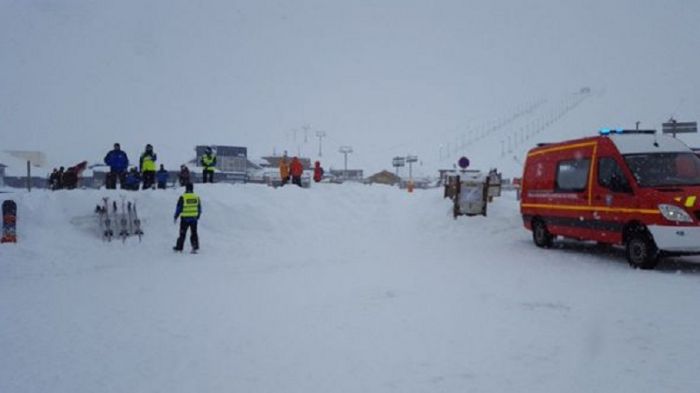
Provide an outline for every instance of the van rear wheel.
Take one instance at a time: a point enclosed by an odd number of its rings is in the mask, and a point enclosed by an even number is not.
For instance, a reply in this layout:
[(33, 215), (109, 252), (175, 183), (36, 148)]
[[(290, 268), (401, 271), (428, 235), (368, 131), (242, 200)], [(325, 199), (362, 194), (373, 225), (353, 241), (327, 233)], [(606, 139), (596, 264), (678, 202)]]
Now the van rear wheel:
[(627, 240), (626, 247), (626, 254), (628, 262), (632, 267), (647, 270), (655, 268), (658, 262), (659, 256), (658, 250), (653, 240), (649, 234), (641, 232), (643, 233), (632, 233)]
[(543, 248), (548, 248), (552, 246), (553, 241), (553, 237), (546, 227), (546, 224), (541, 220), (537, 219), (532, 222), (532, 226), (533, 240), (536, 246)]

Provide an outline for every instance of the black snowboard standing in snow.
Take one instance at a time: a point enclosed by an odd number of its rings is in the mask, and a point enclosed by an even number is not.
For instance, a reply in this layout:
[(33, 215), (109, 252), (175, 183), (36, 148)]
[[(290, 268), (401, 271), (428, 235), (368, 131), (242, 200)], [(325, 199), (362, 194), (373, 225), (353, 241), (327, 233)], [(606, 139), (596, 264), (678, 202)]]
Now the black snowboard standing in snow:
[(14, 243), (17, 241), (16, 232), (16, 220), (17, 208), (16, 203), (12, 200), (5, 200), (2, 205), (2, 213), (3, 219), (2, 232), (2, 236), (0, 239), (0, 243)]

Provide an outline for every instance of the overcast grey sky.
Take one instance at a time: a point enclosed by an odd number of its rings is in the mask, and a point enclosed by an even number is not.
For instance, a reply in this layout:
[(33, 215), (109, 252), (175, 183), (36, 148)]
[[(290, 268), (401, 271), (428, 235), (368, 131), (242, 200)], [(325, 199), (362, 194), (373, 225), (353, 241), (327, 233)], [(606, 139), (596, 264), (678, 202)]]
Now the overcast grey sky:
[[(605, 90), (612, 106), (620, 104), (620, 119), (656, 120), (673, 112), (688, 120), (697, 120), (700, 104), (700, 33), (700, 2), (692, 0), (526, 1), (424, 1), (402, 0), (370, 1), (198, 1), (164, 0), (74, 1), (0, 0), (0, 149), (43, 149), (56, 160), (99, 159), (116, 140), (134, 157), (146, 143), (153, 143), (163, 162), (175, 166), (190, 156), (193, 145), (210, 143), (248, 146), (253, 156), (288, 149), (293, 154), (303, 139), (302, 124), (327, 131), (327, 160), (339, 165), (342, 156), (332, 152), (341, 144), (353, 145), (363, 166), (381, 166), (397, 150), (433, 149), (431, 137), (457, 130), (476, 120), (488, 119), (530, 100), (560, 95), (587, 86)], [(304, 149), (313, 153), (317, 147), (311, 134)], [(596, 112), (586, 115), (596, 125)], [(299, 130), (294, 144), (292, 129)]]

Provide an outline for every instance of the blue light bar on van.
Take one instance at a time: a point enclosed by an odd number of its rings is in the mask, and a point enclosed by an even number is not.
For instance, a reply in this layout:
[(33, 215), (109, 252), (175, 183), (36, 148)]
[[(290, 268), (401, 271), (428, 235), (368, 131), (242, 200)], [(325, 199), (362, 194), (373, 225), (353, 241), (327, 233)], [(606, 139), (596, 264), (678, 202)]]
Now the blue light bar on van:
[(613, 128), (615, 129), (609, 128), (602, 128), (598, 131), (600, 135), (605, 136), (612, 134), (612, 133), (619, 134), (627, 133), (629, 131), (622, 128)]
[(624, 134), (655, 134), (656, 130), (631, 130), (620, 128), (614, 128), (616, 129), (608, 128), (601, 128), (598, 133), (602, 136), (607, 136), (613, 134), (623, 135)]

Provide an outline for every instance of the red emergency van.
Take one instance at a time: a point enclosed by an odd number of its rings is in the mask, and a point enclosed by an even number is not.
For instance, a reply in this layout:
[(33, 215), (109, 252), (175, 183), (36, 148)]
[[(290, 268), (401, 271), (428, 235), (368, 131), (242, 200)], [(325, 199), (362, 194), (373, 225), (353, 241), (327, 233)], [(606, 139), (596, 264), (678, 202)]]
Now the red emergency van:
[(628, 262), (633, 266), (644, 269), (654, 269), (660, 256), (699, 254), (700, 248), (700, 158), (680, 140), (648, 131), (602, 130), (598, 136), (539, 146), (528, 152), (523, 175), (520, 206), (525, 227), (532, 231), (534, 243), (540, 247), (550, 247), (557, 236), (602, 243), (624, 245)]

